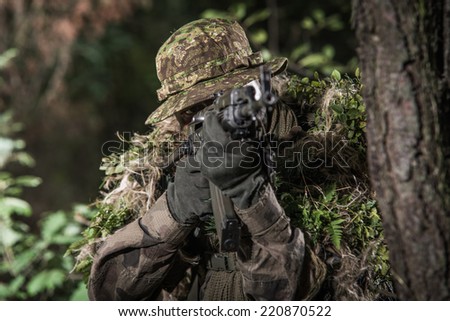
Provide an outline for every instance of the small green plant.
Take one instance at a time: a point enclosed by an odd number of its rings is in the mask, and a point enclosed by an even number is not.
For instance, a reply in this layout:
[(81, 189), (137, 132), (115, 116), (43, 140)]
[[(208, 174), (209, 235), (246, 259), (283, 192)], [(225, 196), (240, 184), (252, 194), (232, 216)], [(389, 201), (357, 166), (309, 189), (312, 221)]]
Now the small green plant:
[(67, 246), (80, 238), (81, 224), (74, 221), (74, 214), (80, 215), (89, 211), (88, 206), (76, 206), (73, 212), (58, 211), (46, 214), (37, 224), (37, 233), (30, 222), (33, 214), (30, 204), (20, 196), (25, 188), (35, 188), (41, 184), (41, 179), (33, 176), (15, 176), (7, 170), (9, 164), (14, 163), (29, 167), (34, 166), (34, 160), (25, 150), (25, 141), (13, 137), (22, 129), (21, 125), (13, 121), (13, 115), (10, 111), (0, 114), (0, 283), (0, 300), (63, 300), (74, 299), (81, 300), (87, 298), (85, 285), (77, 276), (69, 277), (69, 273), (72, 269), (74, 263), (73, 258), (64, 255)]

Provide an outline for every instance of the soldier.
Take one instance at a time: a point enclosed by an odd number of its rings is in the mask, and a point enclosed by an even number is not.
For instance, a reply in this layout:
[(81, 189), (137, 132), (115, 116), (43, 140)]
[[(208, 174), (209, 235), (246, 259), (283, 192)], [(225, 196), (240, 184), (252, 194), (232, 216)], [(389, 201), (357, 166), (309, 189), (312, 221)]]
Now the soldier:
[[(247, 155), (226, 150), (222, 156), (234, 166), (217, 166), (213, 168), (205, 166), (202, 152), (186, 157), (180, 161), (176, 169), (173, 181), (169, 183), (167, 190), (147, 212), (106, 239), (96, 253), (89, 281), (89, 297), (93, 300), (146, 300), (161, 299), (161, 292), (172, 293), (188, 279), (189, 296), (183, 294), (181, 298), (204, 300), (288, 300), (297, 299), (303, 285), (299, 283), (305, 252), (303, 233), (297, 228), (293, 227), (277, 200), (267, 175), (262, 166), (240, 167), (239, 162)], [(224, 90), (243, 86), (258, 79), (261, 65), (269, 67), (274, 77), (286, 70), (287, 58), (278, 58), (264, 63), (260, 52), (252, 52), (244, 31), (238, 23), (222, 19), (201, 19), (185, 25), (172, 34), (159, 50), (156, 57), (157, 73), (162, 86), (157, 92), (162, 104), (148, 119), (147, 124), (160, 122), (170, 117), (176, 117), (182, 127), (190, 121), (194, 113), (211, 104), (215, 93)], [(225, 255), (220, 253), (204, 230), (204, 222), (212, 213), (209, 182), (214, 182), (233, 202), (244, 231), (238, 252)], [(275, 107), (269, 118), (267, 130), (277, 135), (285, 134), (297, 124), (292, 111), (280, 102)], [(215, 141), (226, 145), (233, 140), (222, 128), (215, 113), (207, 113), (203, 125), (204, 141)]]

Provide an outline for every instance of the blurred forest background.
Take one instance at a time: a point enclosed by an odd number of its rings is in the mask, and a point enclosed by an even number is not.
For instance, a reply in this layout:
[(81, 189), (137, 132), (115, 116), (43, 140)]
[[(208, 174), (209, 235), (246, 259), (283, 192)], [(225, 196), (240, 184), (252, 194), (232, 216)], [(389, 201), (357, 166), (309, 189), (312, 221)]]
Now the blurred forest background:
[(354, 33), (351, 29), (351, 2), (343, 0), (329, 0), (320, 2), (276, 0), (256, 1), (218, 1), (202, 0), (176, 1), (128, 0), (0, 0), (0, 230), (3, 260), (0, 264), (0, 299), (80, 300), (86, 298), (86, 289), (80, 277), (74, 274), (67, 276), (73, 265), (73, 258), (63, 255), (68, 245), (77, 240), (90, 210), (87, 205), (96, 199), (103, 174), (99, 169), (101, 159), (107, 151), (104, 144), (109, 141), (117, 141), (117, 133), (147, 132), (144, 120), (159, 105), (154, 91), (159, 88), (154, 62), (158, 48), (172, 32), (185, 23), (202, 17), (227, 16), (240, 20), (248, 33), (254, 49), (263, 51), (265, 56), (284, 56), (290, 59), (289, 71), (302, 77), (312, 77), (314, 71), (326, 76), (336, 69), (342, 74), (355, 72), (356, 66)]

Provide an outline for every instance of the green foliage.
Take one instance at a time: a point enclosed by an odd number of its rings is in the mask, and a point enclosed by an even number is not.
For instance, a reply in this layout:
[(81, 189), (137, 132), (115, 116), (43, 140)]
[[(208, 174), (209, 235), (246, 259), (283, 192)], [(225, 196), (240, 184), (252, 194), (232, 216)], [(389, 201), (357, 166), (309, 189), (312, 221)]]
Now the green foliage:
[(130, 217), (129, 210), (123, 207), (119, 210), (113, 210), (111, 206), (105, 205), (99, 205), (98, 209), (95, 213), (95, 220), (93, 224), (85, 231), (87, 237), (92, 238), (101, 237), (105, 237), (124, 225), (125, 222), (129, 221)]
[[(306, 132), (304, 141), (308, 143), (315, 142), (320, 145), (332, 134), (337, 140), (345, 142), (343, 153), (348, 165), (346, 168), (325, 166), (309, 169), (306, 161), (300, 159), (302, 166), (297, 171), (280, 169), (276, 185), (278, 194), (282, 205), (294, 224), (303, 230), (318, 255), (328, 264), (330, 284), (356, 284), (363, 281), (367, 288), (355, 297), (354, 293), (345, 298), (355, 299), (376, 298), (385, 291), (390, 292), (390, 274), (387, 248), (384, 243), (382, 221), (368, 183), (366, 161), (366, 149), (365, 130), (366, 118), (365, 109), (361, 95), (361, 88), (358, 69), (354, 78), (334, 70), (329, 77), (321, 78), (316, 72), (313, 79), (293, 77), (289, 85), (289, 92), (296, 97), (302, 108), (304, 122), (302, 126)], [(346, 257), (356, 258), (350, 266), (343, 263)], [(327, 157), (326, 149), (322, 157)]]
[(327, 15), (323, 9), (315, 8), (305, 17), (300, 22), (300, 32), (303, 36), (304, 41), (299, 42), (300, 44), (293, 49), (289, 58), (294, 62), (298, 63), (302, 67), (319, 71), (324, 74), (328, 74), (334, 70), (332, 69), (338, 69), (345, 72), (349, 72), (355, 65), (355, 60), (351, 59), (347, 64), (343, 65), (335, 61), (336, 49), (336, 43), (325, 44), (320, 50), (313, 50), (311, 40), (324, 32), (333, 34), (344, 29), (344, 23), (340, 14), (332, 13), (334, 14)]
[(14, 57), (16, 57), (18, 53), (18, 50), (14, 48), (11, 48), (0, 54), (0, 70), (8, 66), (8, 65)]
[(321, 78), (318, 73), (314, 73), (314, 78), (312, 79), (305, 77), (301, 79), (295, 75), (290, 82), (289, 89), (290, 93), (296, 96), (305, 106), (314, 106), (314, 125), (309, 132), (327, 132), (332, 131), (337, 134), (341, 135), (361, 153), (365, 155), (366, 143), (365, 135), (366, 127), (366, 110), (361, 93), (362, 87), (359, 75), (359, 68), (355, 72), (356, 77), (351, 77), (347, 74), (343, 76), (338, 70), (333, 70), (329, 77)]
[[(334, 184), (327, 185), (328, 191), (318, 190), (319, 186), (310, 186), (317, 190), (311, 191), (307, 190), (303, 193), (283, 193), (281, 196), (281, 201), (289, 216), (294, 220), (295, 224), (302, 227), (308, 234), (313, 244), (316, 245), (327, 246), (332, 245), (339, 251), (343, 242), (353, 249), (357, 249), (361, 250), (370, 246), (373, 241), (379, 240), (383, 236), (382, 229), (382, 221), (377, 209), (376, 203), (373, 199), (369, 198), (360, 191), (352, 188), (343, 188), (338, 190)], [(387, 265), (387, 256), (379, 257), (380, 261), (378, 264)]]
[(254, 11), (249, 10), (248, 4), (244, 3), (235, 3), (230, 6), (227, 11), (222, 11), (213, 9), (209, 9), (204, 11), (201, 16), (204, 18), (223, 18), (240, 21), (243, 27), (247, 29), (252, 28), (251, 32), (249, 32), (248, 36), (251, 42), (255, 45), (259, 46), (263, 46), (267, 43), (268, 37), (268, 33), (265, 28), (257, 27), (258, 22), (266, 21), (270, 17), (270, 12), (268, 8), (266, 8)]
[[(99, 239), (105, 237), (126, 224), (130, 221), (132, 217), (129, 210), (125, 207), (121, 207), (121, 209), (117, 209), (110, 205), (98, 203), (95, 209), (93, 208), (84, 215), (86, 219), (92, 222), (88, 228), (82, 231), (82, 238), (78, 239), (69, 246), (66, 255), (75, 256), (79, 253), (80, 249), (93, 243)], [(89, 275), (90, 269), (92, 262), (92, 257), (88, 256), (74, 264), (74, 271), (81, 273), (86, 281)]]
[[(265, 59), (269, 59), (273, 55), (286, 55), (290, 60), (290, 65), (295, 64), (302, 70), (307, 74), (307, 70), (315, 70), (323, 74), (328, 74), (337, 69), (343, 72), (349, 72), (355, 68), (356, 64), (356, 58), (352, 57), (342, 64), (336, 53), (343, 44), (334, 39), (334, 34), (341, 32), (345, 29), (345, 24), (341, 13), (334, 12), (329, 14), (323, 9), (314, 7), (310, 8), (306, 5), (298, 7), (304, 9), (303, 14), (297, 17), (298, 21), (293, 21), (296, 38), (291, 46), (284, 48), (278, 52), (271, 52), (267, 49), (270, 36), (267, 27), (262, 26), (261, 23), (266, 23), (272, 14), (269, 8), (260, 9), (252, 3), (239, 3), (232, 4), (227, 10), (208, 9), (202, 13), (202, 17), (208, 18), (217, 17), (232, 19), (239, 21), (247, 31), (250, 40), (254, 47), (262, 51)], [(316, 40), (321, 38), (321, 34), (327, 34), (329, 40), (325, 43)], [(290, 8), (279, 7), (278, 10), (290, 10)], [(322, 43), (321, 47), (317, 47), (316, 43)], [(341, 10), (344, 10), (344, 6), (341, 6)], [(290, 39), (284, 39), (286, 42)], [(283, 14), (287, 15), (288, 11)]]
[[(2, 259), (0, 266), (0, 276), (10, 280), (9, 284), (0, 283), (0, 299), (38, 300), (70, 300), (74, 288), (80, 281), (75, 278), (70, 280), (69, 275), (74, 263), (72, 258), (63, 254), (68, 245), (79, 239), (81, 228), (79, 224), (73, 221), (72, 213), (58, 211), (47, 215), (39, 222), (40, 234), (34, 234), (28, 225), (22, 222), (18, 218), (10, 219), (9, 225), (5, 220), (0, 220), (0, 226), (2, 230), (2, 234), (0, 255)], [(15, 216), (21, 213), (15, 212)], [(86, 288), (84, 299), (86, 298)]]
[[(72, 258), (64, 255), (66, 247), (80, 238), (81, 226), (74, 221), (73, 213), (59, 211), (47, 214), (39, 221), (38, 226), (39, 233), (35, 233), (26, 219), (32, 217), (32, 209), (29, 203), (21, 198), (24, 188), (34, 188), (41, 184), (41, 179), (33, 176), (20, 176), (16, 177), (5, 169), (8, 164), (17, 163), (27, 166), (32, 166), (34, 162), (31, 156), (25, 151), (25, 143), (21, 140), (12, 137), (20, 130), (22, 126), (14, 122), (12, 112), (0, 114), (0, 179), (0, 281), (0, 300), (35, 300), (62, 299), (66, 300), (71, 298), (72, 288), (83, 282), (68, 277), (74, 263)], [(77, 298), (83, 299), (82, 292), (78, 291)], [(74, 209), (77, 213), (82, 207), (78, 206)], [(84, 299), (86, 299), (86, 288), (84, 292)]]
[(236, 3), (231, 5), (227, 11), (218, 10), (214, 9), (209, 9), (205, 10), (202, 14), (202, 18), (223, 18), (233, 20), (240, 20), (244, 19), (247, 14), (247, 5), (244, 3)]
[[(303, 193), (287, 192), (281, 195), (281, 204), (293, 221), (294, 225), (299, 226), (306, 233), (314, 248), (318, 248), (329, 254), (324, 254), (325, 257), (341, 257), (351, 254), (364, 261), (362, 265), (370, 277), (366, 282), (369, 286), (373, 296), (376, 297), (385, 290), (384, 285), (389, 290), (390, 276), (388, 251), (383, 239), (382, 221), (376, 206), (376, 202), (357, 190), (347, 189), (336, 190), (334, 186), (330, 184), (328, 191), (307, 191)], [(336, 271), (339, 267), (333, 266)], [(350, 275), (353, 271), (347, 271)], [(316, 185), (310, 188), (317, 188)]]
[[(124, 148), (107, 156), (102, 159), (100, 168), (105, 174), (102, 186), (103, 198), (97, 201), (90, 217), (85, 217), (90, 223), (89, 227), (82, 232), (82, 238), (70, 246), (67, 253), (78, 258), (74, 270), (82, 273), (87, 281), (93, 259), (89, 254), (96, 243), (139, 216), (142, 208), (149, 208), (152, 200), (151, 194), (155, 199), (159, 192), (156, 187), (161, 176), (160, 168), (153, 164), (159, 157), (166, 156), (172, 152), (175, 145), (171, 134), (161, 138), (159, 129), (155, 129), (146, 135), (135, 134), (129, 139), (119, 136)], [(145, 189), (149, 188), (150, 192)]]
[(22, 129), (22, 125), (13, 121), (13, 115), (11, 111), (7, 111), (0, 114), (0, 168), (4, 167), (8, 163), (13, 162), (17, 162), (21, 165), (30, 167), (34, 165), (34, 161), (30, 155), (24, 151), (25, 143), (22, 139), (14, 138), (12, 137), (18, 132)]

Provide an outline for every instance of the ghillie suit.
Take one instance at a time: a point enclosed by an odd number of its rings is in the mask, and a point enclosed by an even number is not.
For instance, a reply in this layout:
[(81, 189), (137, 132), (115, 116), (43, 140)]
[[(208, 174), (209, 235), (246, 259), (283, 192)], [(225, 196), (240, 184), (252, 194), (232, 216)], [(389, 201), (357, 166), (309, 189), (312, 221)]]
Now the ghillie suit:
[[(288, 91), (280, 94), (299, 114), (297, 122), (302, 129), (296, 132), (295, 149), (288, 149), (278, 164), (292, 163), (291, 168), (279, 167), (276, 185), (278, 198), (295, 225), (299, 227), (308, 235), (310, 243), (309, 250), (314, 279), (308, 281), (317, 287), (312, 291), (315, 299), (347, 300), (364, 300), (387, 299), (392, 297), (387, 249), (384, 243), (380, 216), (370, 190), (366, 169), (364, 129), (365, 121), (365, 110), (359, 95), (360, 85), (358, 80), (342, 79), (338, 81), (334, 79), (316, 80), (312, 82), (300, 81), (296, 77), (289, 79)], [(101, 197), (96, 204), (98, 212), (85, 232), (83, 241), (72, 246), (72, 252), (77, 254), (76, 270), (88, 275), (96, 245), (115, 230), (136, 218), (143, 208), (149, 209), (165, 189), (168, 172), (157, 166), (158, 161), (173, 151), (185, 136), (179, 130), (178, 121), (172, 117), (158, 124), (146, 135), (135, 134), (129, 141), (122, 141), (129, 146), (123, 153), (109, 155), (103, 159), (101, 167), (105, 174)]]
[(358, 75), (354, 78), (347, 77), (342, 78), (336, 70), (332, 76), (321, 80), (316, 73), (314, 80), (291, 78), (288, 85), (289, 93), (295, 96), (297, 119), (304, 132), (295, 142), (292, 151), (284, 154), (282, 158), (296, 161), (292, 167), (283, 166), (279, 168), (280, 180), (277, 191), (282, 205), (295, 224), (309, 235), (309, 244), (312, 251), (313, 266), (322, 266), (326, 271), (326, 275), (315, 298), (337, 300), (367, 300), (390, 299), (394, 298), (389, 271), (388, 253), (383, 238), (382, 223), (369, 182), (366, 159), (365, 127), (366, 123), (365, 108), (360, 94), (361, 86)]
[[(301, 283), (309, 285), (308, 290), (300, 296), (307, 299), (355, 300), (387, 299), (391, 292), (386, 248), (383, 242), (381, 221), (369, 188), (365, 163), (365, 112), (359, 92), (360, 88), (359, 81), (348, 78), (342, 79), (336, 71), (330, 79), (320, 80), (318, 76), (313, 80), (289, 77), (283, 74), (273, 77), (273, 86), (280, 100), (269, 121), (269, 130), (277, 139), (280, 146), (276, 163), (277, 178), (275, 184), (277, 198), (291, 220), (291, 224), (301, 229), (307, 237), (308, 243)], [(152, 123), (154, 127), (147, 135), (135, 135), (128, 141), (123, 142), (129, 146), (121, 153), (109, 155), (103, 159), (101, 168), (106, 172), (101, 196), (97, 203), (98, 212), (91, 220), (91, 224), (84, 233), (84, 239), (71, 247), (71, 251), (77, 253), (76, 270), (88, 274), (97, 245), (108, 235), (149, 210), (166, 188), (167, 182), (173, 174), (173, 169), (158, 166), (165, 157), (171, 154), (186, 137), (187, 133), (180, 129), (178, 117), (159, 117), (181, 100), (171, 99), (176, 96), (170, 96), (147, 123)], [(189, 269), (184, 280), (170, 292), (163, 293), (162, 299), (186, 299), (192, 276)], [(243, 85), (254, 77), (247, 68), (239, 73), (243, 83), (235, 82), (233, 86)], [(280, 70), (284, 60), (274, 60), (271, 67)], [(181, 105), (199, 97), (194, 95), (186, 99), (182, 96)], [(216, 83), (212, 82), (211, 88), (206, 85), (204, 89), (213, 90)], [(163, 89), (159, 94), (164, 99), (165, 94)], [(250, 57), (256, 58), (251, 52), (246, 52)], [(243, 39), (234, 43), (245, 43)], [(166, 84), (169, 91), (174, 88)], [(212, 234), (213, 227), (206, 232)]]

